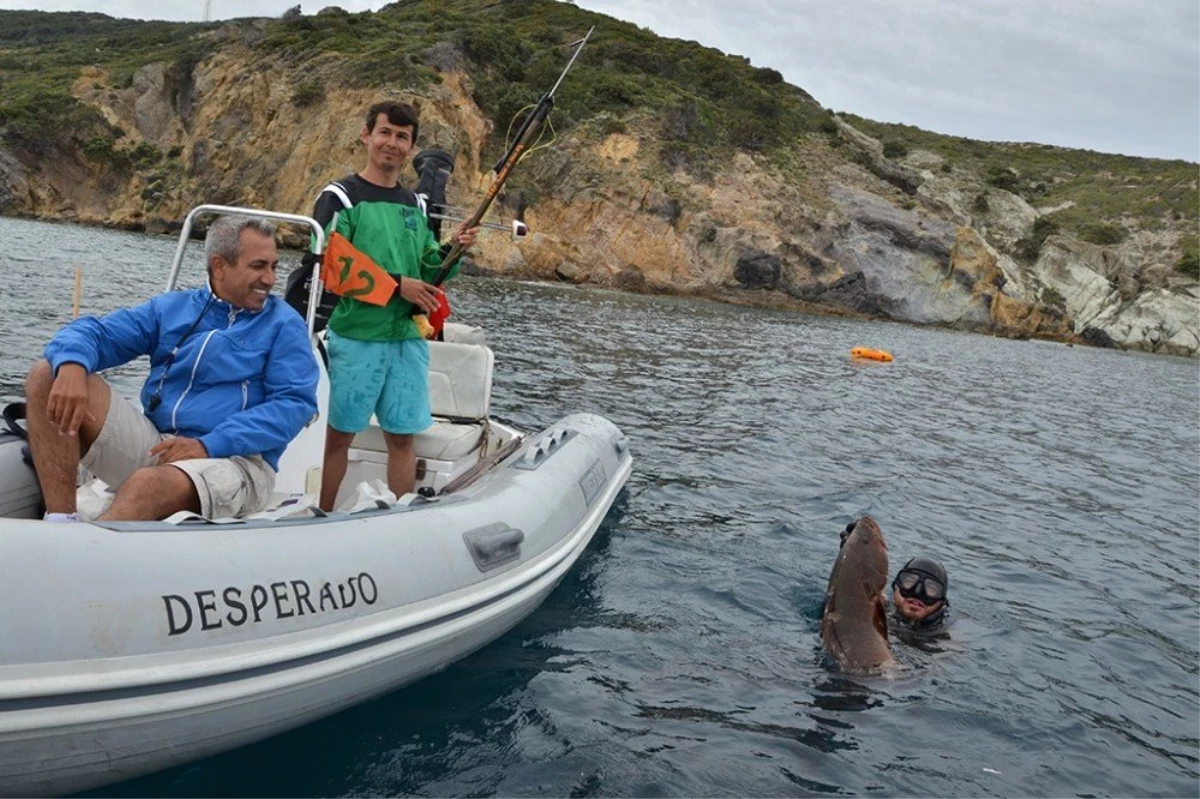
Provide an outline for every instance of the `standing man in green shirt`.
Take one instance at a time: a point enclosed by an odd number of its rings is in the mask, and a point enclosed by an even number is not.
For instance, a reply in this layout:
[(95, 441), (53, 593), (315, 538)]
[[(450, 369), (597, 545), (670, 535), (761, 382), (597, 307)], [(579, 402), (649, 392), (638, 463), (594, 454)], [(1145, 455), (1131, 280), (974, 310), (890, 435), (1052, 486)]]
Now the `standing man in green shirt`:
[[(427, 385), (429, 346), (412, 319), (413, 310), (428, 314), (438, 309), (440, 290), (429, 282), (441, 266), (441, 250), (427, 223), (421, 198), (399, 185), (399, 173), (415, 148), (419, 124), (418, 110), (408, 104), (381, 102), (368, 109), (360, 138), (366, 147), (366, 165), (361, 171), (326, 186), (316, 201), (313, 217), (331, 234), (336, 231), (398, 281), (392, 298), (382, 307), (343, 295), (330, 315), (326, 342), (329, 360), (330, 398), (320, 505), (326, 511), (332, 510), (347, 469), (349, 449), (356, 434), (369, 426), (372, 413), (377, 417), (388, 449), (387, 475), (389, 489), (398, 497), (414, 489), (416, 462), (412, 437), (432, 424)], [(467, 248), (473, 245), (479, 228), (467, 228), (465, 221), (454, 229), (450, 240)], [(449, 274), (457, 275), (457, 263)]]

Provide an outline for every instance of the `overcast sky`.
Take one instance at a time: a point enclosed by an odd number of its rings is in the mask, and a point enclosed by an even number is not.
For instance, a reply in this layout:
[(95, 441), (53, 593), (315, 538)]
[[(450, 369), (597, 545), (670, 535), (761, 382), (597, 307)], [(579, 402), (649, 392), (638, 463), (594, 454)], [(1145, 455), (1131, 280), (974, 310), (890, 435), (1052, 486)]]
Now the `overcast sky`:
[[(788, 82), (806, 90), (823, 106), (880, 121), (899, 122), (943, 133), (994, 141), (1027, 141), (1130, 155), (1200, 161), (1200, 4), (1195, 0), (576, 0), (576, 5), (646, 27), (663, 36), (694, 40), (725, 52), (749, 57), (753, 65), (777, 69)], [(0, 0), (0, 9), (87, 10), (128, 18), (198, 21), (203, 19), (205, 0)], [(281, 15), (296, 0), (211, 0), (212, 18)], [(303, 1), (302, 11), (309, 15), (330, 4), (352, 11), (376, 10), (385, 0)]]

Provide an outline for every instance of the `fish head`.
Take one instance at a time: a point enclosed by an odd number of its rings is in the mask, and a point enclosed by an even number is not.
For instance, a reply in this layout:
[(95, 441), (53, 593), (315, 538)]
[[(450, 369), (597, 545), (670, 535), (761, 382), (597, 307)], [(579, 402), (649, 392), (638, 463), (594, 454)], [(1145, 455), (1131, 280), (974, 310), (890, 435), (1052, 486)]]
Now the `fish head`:
[(862, 583), (868, 594), (881, 593), (886, 589), (889, 573), (888, 549), (886, 541), (878, 524), (869, 516), (864, 516), (857, 520), (839, 551), (838, 564), (835, 564), (835, 572), (839, 567), (840, 562), (844, 560), (850, 563), (847, 567)]

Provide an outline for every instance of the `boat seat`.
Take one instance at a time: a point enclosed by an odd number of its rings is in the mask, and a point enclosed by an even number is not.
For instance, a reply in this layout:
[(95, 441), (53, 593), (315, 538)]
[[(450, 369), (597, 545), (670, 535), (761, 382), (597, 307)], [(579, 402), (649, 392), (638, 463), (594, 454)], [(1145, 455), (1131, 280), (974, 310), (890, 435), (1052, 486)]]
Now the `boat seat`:
[[(466, 456), (480, 446), (486, 432), (486, 422), (450, 422), (436, 419), (432, 426), (414, 436), (414, 450), (418, 458), (453, 461)], [(386, 444), (382, 431), (377, 427), (371, 427), (355, 436), (352, 447), (365, 453), (379, 453), (379, 458), (365, 458), (382, 463), (386, 462)]]
[(274, 491), (277, 498), (308, 493), (320, 493), (320, 475), (323, 459), (326, 421), (328, 417), (329, 380), (323, 353), (323, 345), (319, 339), (314, 338), (312, 345), (319, 372), (317, 391), (318, 410), (296, 437), (287, 446), (280, 458)]
[[(481, 344), (431, 341), (428, 380), (430, 405), (435, 424), (414, 436), (414, 447), (418, 458), (452, 461), (468, 455), (482, 443), (487, 429), (494, 359), (493, 351)], [(386, 453), (386, 445), (376, 420), (372, 419), (372, 426), (356, 435), (352, 446), (356, 449)]]
[(428, 379), (431, 413), (455, 421), (479, 421), (487, 418), (489, 411), (494, 356), (489, 348), (480, 344), (431, 341), (429, 345), (430, 358)]
[(445, 322), (443, 329), (443, 342), (485, 345), (487, 340), (481, 327), (459, 323)]
[[(457, 470), (453, 465), (470, 457), (472, 453), (486, 445), (490, 426), (488, 422), (494, 355), (483, 342), (482, 330), (464, 325), (446, 326), (447, 337), (454, 340), (429, 342), (430, 360), (428, 378), (430, 402), (435, 424), (413, 437), (416, 457), (442, 476), (429, 478), (436, 485), (445, 484)], [(326, 364), (317, 351), (320, 379), (318, 390), (319, 414), (286, 449), (281, 459), (271, 509), (300, 496), (319, 494), (329, 393), (329, 384)], [(371, 427), (355, 436), (351, 449), (351, 472), (355, 461), (373, 465), (386, 463), (386, 442), (373, 417)], [(351, 474), (343, 484), (343, 492), (352, 489), (356, 475)]]

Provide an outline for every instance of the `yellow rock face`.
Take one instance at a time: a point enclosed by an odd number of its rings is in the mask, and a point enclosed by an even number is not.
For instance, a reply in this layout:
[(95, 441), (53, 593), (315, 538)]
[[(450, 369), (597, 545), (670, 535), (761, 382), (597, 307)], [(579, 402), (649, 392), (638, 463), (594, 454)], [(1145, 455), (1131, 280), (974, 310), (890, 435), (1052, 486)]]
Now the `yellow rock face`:
[(1014, 336), (1076, 340), (1068, 318), (1061, 310), (1039, 303), (1034, 303), (1005, 294), (1001, 288), (1007, 279), (999, 265), (994, 252), (972, 227), (960, 227), (951, 256), (950, 269), (969, 274), (974, 280), (973, 296), (989, 303), (991, 321), (995, 329)]
[[(299, 108), (293, 101), (298, 76), (283, 65), (257, 60), (251, 48), (229, 46), (195, 67), (185, 86), (161, 64), (143, 68), (128, 87), (116, 88), (100, 68), (84, 68), (72, 91), (124, 133), (117, 146), (130, 150), (145, 142), (167, 157), (151, 169), (118, 170), (81, 161), (38, 165), (48, 185), (35, 191), (26, 213), (141, 228), (153, 219), (175, 220), (201, 202), (242, 204), (306, 214), (324, 184), (362, 168), (363, 149), (359, 141), (363, 112), (371, 103), (390, 98), (418, 103), (422, 118), (419, 144), (449, 150), (457, 161), (448, 191), (451, 204), (468, 212), (476, 206), (492, 181), (491, 163), (482, 164), (482, 151), (495, 131), (472, 100), (470, 77), (460, 72), (443, 73), (441, 84), (420, 97), (407, 93), (329, 87), (321, 99)], [(597, 145), (569, 138), (528, 156), (518, 168), (562, 188), (528, 208), (524, 216), (532, 235), (517, 243), (498, 233), (482, 236), (473, 254), (488, 270), (549, 278), (562, 263), (574, 263), (594, 282), (609, 283), (616, 274), (633, 266), (658, 290), (701, 291), (730, 283), (740, 240), (771, 250), (793, 242), (780, 227), (805, 228), (804, 207), (793, 188), (757, 167), (750, 156), (740, 155), (725, 175), (703, 183), (681, 172), (667, 178), (667, 187), (644, 177), (658, 161), (633, 134), (613, 133)], [(401, 179), (411, 185), (417, 178), (409, 169)], [(308, 70), (319, 71), (319, 59)]]

